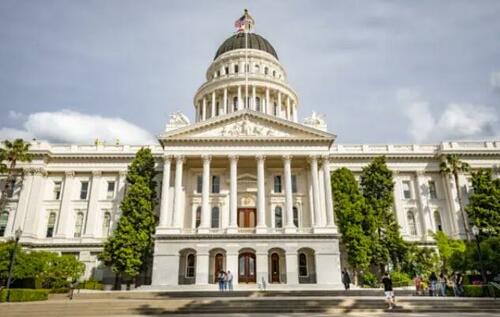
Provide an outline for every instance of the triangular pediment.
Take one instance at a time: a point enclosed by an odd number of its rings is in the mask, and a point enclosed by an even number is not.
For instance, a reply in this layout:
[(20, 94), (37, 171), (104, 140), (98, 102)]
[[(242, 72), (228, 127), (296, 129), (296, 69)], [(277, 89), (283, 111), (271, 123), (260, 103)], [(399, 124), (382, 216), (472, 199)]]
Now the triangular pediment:
[(241, 110), (241, 111), (200, 122), (175, 130), (167, 132), (159, 138), (164, 141), (173, 140), (218, 140), (222, 141), (227, 140), (279, 140), (303, 140), (308, 139), (315, 140), (334, 141), (335, 135), (300, 124), (251, 110)]

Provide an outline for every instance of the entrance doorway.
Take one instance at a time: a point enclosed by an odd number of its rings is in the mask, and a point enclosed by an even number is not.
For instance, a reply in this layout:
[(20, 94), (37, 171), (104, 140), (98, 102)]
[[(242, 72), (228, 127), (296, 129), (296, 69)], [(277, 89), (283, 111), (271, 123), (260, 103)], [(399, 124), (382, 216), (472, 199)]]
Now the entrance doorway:
[(256, 283), (256, 259), (255, 254), (247, 252), (249, 253), (243, 253), (239, 255), (239, 283)]
[(220, 271), (224, 270), (224, 258), (223, 254), (219, 253), (215, 255), (214, 262), (214, 272), (213, 277), (214, 275), (214, 281), (212, 282), (216, 283), (218, 282), (218, 278)]
[(239, 208), (238, 211), (238, 227), (243, 228), (254, 228), (256, 225), (256, 209), (254, 208)]
[(280, 283), (280, 273), (279, 256), (277, 253), (273, 253), (271, 256), (271, 282), (274, 283)]

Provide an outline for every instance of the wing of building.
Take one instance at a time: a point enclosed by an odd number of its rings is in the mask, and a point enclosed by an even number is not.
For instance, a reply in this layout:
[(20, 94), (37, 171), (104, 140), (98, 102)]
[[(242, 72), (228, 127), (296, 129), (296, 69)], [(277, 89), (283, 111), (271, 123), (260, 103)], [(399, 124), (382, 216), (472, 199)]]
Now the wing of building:
[[(299, 98), (287, 81), (287, 74), (273, 46), (261, 36), (253, 33), (239, 33), (227, 39), (219, 48), (206, 73), (206, 81), (196, 92), (193, 100), (195, 119), (193, 123), (182, 113), (172, 114), (164, 132), (158, 138), (160, 145), (149, 145), (158, 161), (160, 203), (157, 211), (159, 220), (155, 238), (154, 258), (150, 271), (144, 273), (146, 282), (157, 288), (185, 288), (204, 287), (215, 282), (218, 270), (232, 271), (238, 286), (265, 282), (277, 287), (307, 287), (311, 284), (328, 288), (339, 287), (342, 254), (339, 250), (339, 234), (335, 222), (330, 184), (330, 170), (346, 166), (356, 174), (376, 156), (385, 155), (389, 166), (395, 173), (395, 213), (405, 239), (424, 244), (433, 243), (428, 231), (442, 230), (454, 237), (463, 237), (463, 225), (460, 220), (457, 193), (451, 179), (439, 173), (440, 154), (457, 153), (475, 169), (498, 167), (500, 163), (500, 141), (451, 142), (429, 145), (348, 145), (335, 143), (335, 135), (328, 132), (324, 119), (314, 113), (302, 123), (298, 122)], [(125, 193), (127, 167), (140, 147), (125, 145), (65, 145), (34, 141), (31, 150), (35, 157), (31, 163), (19, 164), (25, 175), (18, 181), (0, 218), (0, 239), (9, 239), (17, 228), (23, 228), (22, 244), (28, 248), (73, 254), (86, 264), (86, 275), (112, 283), (112, 274), (98, 262), (97, 257), (106, 238), (116, 225), (120, 215), (119, 205)], [(460, 182), (465, 197), (468, 189), (467, 175), (461, 175)]]

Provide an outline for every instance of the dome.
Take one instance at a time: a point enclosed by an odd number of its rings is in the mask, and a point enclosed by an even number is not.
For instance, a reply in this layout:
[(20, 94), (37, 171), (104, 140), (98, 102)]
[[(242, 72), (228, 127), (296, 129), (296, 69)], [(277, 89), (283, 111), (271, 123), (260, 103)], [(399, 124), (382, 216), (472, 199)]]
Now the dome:
[[(232, 50), (241, 49), (245, 49), (245, 33), (238, 33), (225, 40), (222, 44), (218, 49), (214, 58), (214, 61), (218, 57), (224, 53)], [(268, 53), (272, 55), (277, 59), (278, 59), (277, 53), (273, 47), (266, 39), (259, 35), (254, 33), (248, 33), (248, 48), (260, 50)]]

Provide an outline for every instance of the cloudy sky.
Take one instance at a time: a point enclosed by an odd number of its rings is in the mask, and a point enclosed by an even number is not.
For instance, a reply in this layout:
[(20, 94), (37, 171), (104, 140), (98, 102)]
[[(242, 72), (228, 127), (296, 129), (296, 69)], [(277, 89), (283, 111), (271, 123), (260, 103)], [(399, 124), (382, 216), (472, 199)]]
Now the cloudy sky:
[(194, 1), (60, 0), (1, 0), (0, 8), (0, 138), (23, 137), (70, 143), (89, 143), (98, 138), (137, 144), (155, 142), (154, 136), (163, 131), (169, 113), (180, 110), (193, 119), (192, 96), (204, 80), (204, 74), (220, 44), (233, 33), (233, 22), (247, 7), (256, 21), (256, 31), (272, 43), (288, 73), (290, 84), (297, 90), (300, 100), (299, 118), (303, 118), (315, 110), (326, 115), (329, 130), (338, 135), (339, 143), (429, 143), (447, 139), (500, 139), (500, 1), (271, 1)]

